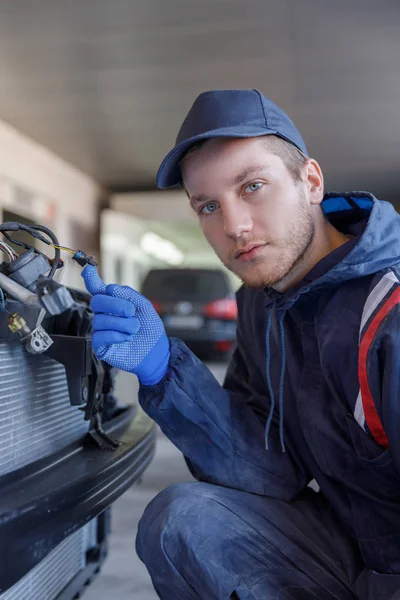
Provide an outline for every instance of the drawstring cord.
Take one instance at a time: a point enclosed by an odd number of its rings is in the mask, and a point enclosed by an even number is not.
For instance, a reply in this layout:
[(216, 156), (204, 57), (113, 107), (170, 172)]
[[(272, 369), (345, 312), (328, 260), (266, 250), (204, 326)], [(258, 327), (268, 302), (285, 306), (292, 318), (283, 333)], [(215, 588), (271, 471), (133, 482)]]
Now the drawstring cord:
[(283, 404), (284, 380), (285, 375), (286, 361), (286, 352), (284, 336), (284, 329), (283, 325), (284, 313), (278, 320), (279, 324), (280, 334), (281, 360), (280, 385), (279, 383), (279, 431), (281, 447), (283, 452), (285, 452), (284, 435), (284, 427)]
[(269, 433), (272, 421), (274, 411), (275, 407), (275, 398), (273, 390), (271, 381), (270, 364), (270, 334), (272, 315), (272, 308), (268, 312), (267, 324), (266, 333), (266, 377), (268, 389), (270, 397), (270, 409), (265, 429), (265, 445), (268, 450), (268, 443)]
[[(286, 365), (286, 353), (284, 335), (284, 329), (283, 324), (284, 314), (278, 318), (280, 338), (281, 360), (281, 367), (279, 385), (279, 397), (278, 401), (279, 411), (279, 435), (282, 452), (285, 452), (284, 435), (283, 403), (284, 381)], [(265, 445), (268, 450), (268, 440), (274, 412), (275, 408), (275, 395), (272, 387), (270, 363), (271, 362), (270, 345), (270, 335), (272, 316), (272, 309), (269, 309), (268, 313), (266, 333), (266, 377), (268, 389), (270, 397), (270, 409), (265, 429)]]

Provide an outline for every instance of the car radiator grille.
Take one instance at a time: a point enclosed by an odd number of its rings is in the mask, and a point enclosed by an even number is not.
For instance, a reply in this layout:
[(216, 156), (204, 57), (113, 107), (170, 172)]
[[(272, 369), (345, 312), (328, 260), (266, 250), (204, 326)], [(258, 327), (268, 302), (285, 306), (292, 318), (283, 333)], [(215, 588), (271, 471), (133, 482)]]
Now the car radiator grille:
[(86, 551), (96, 545), (96, 534), (97, 518), (66, 539), (41, 562), (12, 587), (0, 596), (0, 600), (54, 600), (57, 596), (86, 565)]
[(84, 421), (83, 414), (78, 407), (70, 405), (65, 370), (62, 365), (43, 355), (30, 355), (21, 345), (2, 341), (0, 345), (0, 476), (15, 470), (65, 447), (78, 439), (88, 431), (88, 422)]

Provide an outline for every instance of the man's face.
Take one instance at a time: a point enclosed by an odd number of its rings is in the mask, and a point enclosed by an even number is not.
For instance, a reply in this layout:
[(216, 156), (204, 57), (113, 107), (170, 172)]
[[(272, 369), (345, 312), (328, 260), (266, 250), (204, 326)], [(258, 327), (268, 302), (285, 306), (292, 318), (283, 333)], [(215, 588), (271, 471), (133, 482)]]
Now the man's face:
[(209, 141), (185, 158), (182, 165), (182, 177), (192, 206), (199, 217), (199, 221), (206, 238), (224, 265), (238, 276), (249, 287), (270, 287), (276, 285), (291, 273), (307, 251), (314, 237), (314, 223), (308, 196), (308, 189), (304, 181), (296, 183), (281, 158), (270, 152), (264, 138), (216, 140)]

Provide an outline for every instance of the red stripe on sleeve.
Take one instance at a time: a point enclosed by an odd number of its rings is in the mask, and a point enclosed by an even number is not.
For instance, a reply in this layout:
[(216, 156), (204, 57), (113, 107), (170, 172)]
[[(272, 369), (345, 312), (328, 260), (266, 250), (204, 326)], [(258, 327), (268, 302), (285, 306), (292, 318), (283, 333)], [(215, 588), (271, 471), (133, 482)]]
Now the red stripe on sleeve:
[(369, 430), (377, 443), (386, 448), (389, 446), (388, 439), (384, 430), (373, 399), (368, 379), (367, 368), (367, 359), (368, 353), (378, 328), (384, 319), (393, 307), (400, 302), (400, 288), (396, 288), (377, 313), (371, 322), (362, 338), (359, 349), (358, 372), (359, 381), (365, 417)]

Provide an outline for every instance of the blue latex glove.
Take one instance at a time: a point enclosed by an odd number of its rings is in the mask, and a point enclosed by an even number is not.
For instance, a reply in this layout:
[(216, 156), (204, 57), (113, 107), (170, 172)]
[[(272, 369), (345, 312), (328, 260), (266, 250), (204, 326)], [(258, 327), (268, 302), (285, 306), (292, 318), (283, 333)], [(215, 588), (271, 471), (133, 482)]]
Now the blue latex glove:
[(163, 323), (149, 300), (128, 286), (106, 285), (100, 277), (95, 267), (89, 265), (81, 272), (87, 289), (93, 296), (91, 306), (94, 313), (92, 343), (94, 351), (98, 357), (116, 368), (135, 373), (142, 385), (154, 385), (160, 381), (167, 372), (170, 354), (169, 343)]

